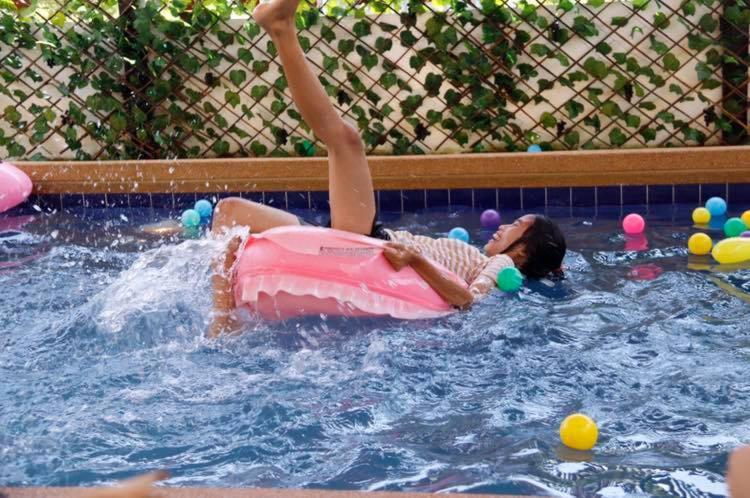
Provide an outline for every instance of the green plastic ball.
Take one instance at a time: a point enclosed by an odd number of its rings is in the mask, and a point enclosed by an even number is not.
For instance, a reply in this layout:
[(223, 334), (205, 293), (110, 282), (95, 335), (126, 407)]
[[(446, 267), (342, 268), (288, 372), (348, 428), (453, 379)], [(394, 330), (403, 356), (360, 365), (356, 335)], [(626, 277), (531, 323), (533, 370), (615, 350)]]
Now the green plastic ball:
[(748, 228), (742, 219), (735, 217), (726, 221), (724, 225), (724, 232), (727, 237), (737, 237)]
[(192, 227), (196, 227), (200, 225), (201, 218), (199, 213), (196, 210), (190, 209), (183, 211), (181, 218), (183, 226), (188, 228)]
[(499, 272), (497, 278), (497, 285), (503, 292), (515, 292), (519, 290), (523, 284), (524, 278), (521, 272), (516, 267), (507, 267)]

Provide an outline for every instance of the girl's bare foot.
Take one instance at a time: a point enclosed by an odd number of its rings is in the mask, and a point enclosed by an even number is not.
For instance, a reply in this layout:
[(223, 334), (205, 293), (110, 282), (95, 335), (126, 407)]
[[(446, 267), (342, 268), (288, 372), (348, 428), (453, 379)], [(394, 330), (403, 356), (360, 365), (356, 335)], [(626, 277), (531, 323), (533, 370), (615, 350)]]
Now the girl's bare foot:
[(295, 13), (300, 0), (273, 0), (268, 3), (260, 3), (254, 10), (252, 15), (256, 22), (268, 33), (272, 36), (284, 30), (290, 29), (294, 29)]

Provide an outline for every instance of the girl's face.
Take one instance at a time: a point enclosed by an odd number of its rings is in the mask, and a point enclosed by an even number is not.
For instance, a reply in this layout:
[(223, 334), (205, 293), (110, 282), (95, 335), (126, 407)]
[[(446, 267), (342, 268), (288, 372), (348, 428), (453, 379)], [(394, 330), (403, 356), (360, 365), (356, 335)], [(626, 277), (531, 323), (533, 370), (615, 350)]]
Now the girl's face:
[(486, 254), (491, 257), (503, 253), (514, 243), (521, 238), (534, 221), (534, 215), (525, 215), (515, 220), (512, 224), (501, 225), (495, 233), (490, 241), (486, 245), (484, 249)]

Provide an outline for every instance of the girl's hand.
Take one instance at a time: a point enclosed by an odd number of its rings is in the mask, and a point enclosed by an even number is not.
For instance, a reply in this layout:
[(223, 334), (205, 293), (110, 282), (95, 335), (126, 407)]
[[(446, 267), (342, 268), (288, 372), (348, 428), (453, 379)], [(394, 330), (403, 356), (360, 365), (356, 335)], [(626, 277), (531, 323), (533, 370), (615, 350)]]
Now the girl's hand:
[(418, 254), (416, 251), (400, 243), (389, 242), (385, 245), (383, 254), (387, 260), (396, 271), (400, 271), (414, 262)]

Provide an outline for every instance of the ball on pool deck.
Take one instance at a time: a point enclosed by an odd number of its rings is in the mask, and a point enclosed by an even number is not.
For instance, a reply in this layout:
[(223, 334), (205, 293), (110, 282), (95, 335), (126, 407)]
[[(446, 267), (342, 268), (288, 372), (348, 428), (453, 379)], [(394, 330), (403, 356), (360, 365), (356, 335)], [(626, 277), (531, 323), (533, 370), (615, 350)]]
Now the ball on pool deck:
[(499, 227), (501, 219), (500, 214), (496, 210), (492, 209), (487, 209), (481, 214), (480, 219), (480, 223), (483, 228), (490, 229), (496, 229)]
[(706, 202), (705, 206), (713, 217), (722, 216), (726, 213), (727, 209), (727, 205), (724, 199), (717, 197), (710, 197)]
[(536, 144), (532, 144), (527, 148), (527, 152), (534, 153), (542, 152), (542, 149), (540, 145)]
[(188, 228), (200, 226), (200, 215), (196, 210), (192, 209), (186, 209), (182, 214), (181, 219), (183, 226)]
[(522, 273), (516, 267), (507, 267), (499, 272), (497, 278), (497, 285), (503, 292), (514, 292), (520, 289), (524, 280)]
[(688, 246), (689, 250), (692, 254), (699, 255), (706, 255), (711, 251), (712, 247), (712, 240), (707, 234), (703, 233), (696, 233), (689, 238), (688, 242)]
[(695, 224), (708, 224), (711, 219), (711, 214), (709, 210), (704, 207), (698, 207), (693, 211), (692, 215), (692, 219)]
[(197, 211), (201, 218), (206, 218), (210, 217), (213, 209), (211, 202), (202, 198), (195, 203), (194, 210)]
[(742, 219), (734, 217), (726, 221), (723, 226), (724, 232), (727, 237), (736, 237), (738, 236), (748, 229), (748, 227)]
[(750, 210), (746, 210), (748, 211), (743, 212), (740, 218), (741, 218), (744, 223), (749, 227), (750, 227)]
[(645, 227), (645, 221), (642, 216), (632, 213), (626, 216), (623, 220), (622, 225), (625, 233), (630, 234), (637, 234), (642, 233)]
[(462, 240), (464, 242), (468, 243), (470, 239), (468, 231), (461, 227), (456, 227), (451, 229), (448, 235), (449, 238), (454, 239)]
[(573, 449), (585, 451), (592, 449), (596, 443), (598, 438), (598, 429), (595, 422), (589, 417), (580, 413), (576, 413), (565, 418), (560, 426), (559, 430), (561, 441), (567, 446)]

